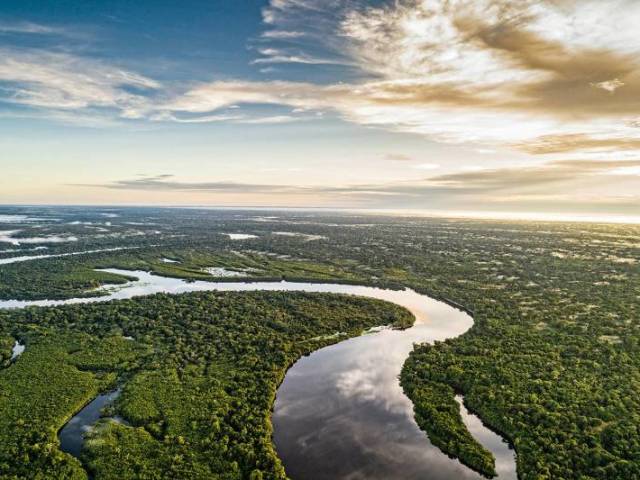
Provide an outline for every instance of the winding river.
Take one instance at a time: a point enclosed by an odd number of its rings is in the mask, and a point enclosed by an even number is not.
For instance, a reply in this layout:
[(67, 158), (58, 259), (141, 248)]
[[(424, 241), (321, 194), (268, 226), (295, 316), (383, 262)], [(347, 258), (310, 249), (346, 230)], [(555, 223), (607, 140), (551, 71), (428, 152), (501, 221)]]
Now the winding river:
[[(108, 272), (138, 278), (128, 284), (104, 288), (105, 296), (55, 301), (0, 301), (0, 308), (21, 308), (29, 306), (51, 306), (74, 303), (101, 302), (157, 293), (180, 293), (192, 291), (299, 291), (350, 294), (385, 300), (405, 307), (416, 316), (415, 325), (403, 331), (386, 328), (375, 329), (365, 335), (347, 340), (319, 350), (299, 360), (288, 372), (278, 391), (273, 414), (274, 444), (289, 476), (296, 480), (348, 479), (387, 480), (399, 479), (462, 480), (482, 479), (480, 475), (445, 455), (430, 442), (414, 421), (412, 403), (403, 393), (397, 377), (414, 343), (431, 342), (459, 336), (472, 326), (473, 319), (464, 312), (411, 290), (395, 291), (370, 287), (337, 284), (278, 282), (190, 282), (151, 274), (147, 272), (104, 269)], [(516, 480), (515, 455), (504, 440), (484, 426), (478, 418), (468, 412), (458, 396), (464, 421), (474, 437), (494, 454), (499, 480)], [(61, 432), (62, 449), (76, 455), (82, 444), (82, 433), (96, 421), (99, 410), (96, 406), (105, 404), (105, 396), (101, 396), (76, 415)]]

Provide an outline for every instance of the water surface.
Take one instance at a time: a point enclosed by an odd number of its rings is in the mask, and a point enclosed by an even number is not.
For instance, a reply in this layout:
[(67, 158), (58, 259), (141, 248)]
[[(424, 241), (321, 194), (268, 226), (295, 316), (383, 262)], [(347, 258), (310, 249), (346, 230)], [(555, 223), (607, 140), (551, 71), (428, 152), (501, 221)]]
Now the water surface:
[(45, 259), (50, 258), (57, 258), (87, 254), (118, 251), (139, 248), (137, 247), (114, 247), (116, 248), (99, 249), (57, 254), (49, 254), (25, 256), (21, 256), (5, 258), (0, 259), (0, 265)]
[(252, 234), (232, 233), (227, 233), (223, 235), (227, 235), (231, 240), (244, 240), (258, 238), (258, 236)]
[(61, 450), (74, 456), (79, 458), (84, 442), (84, 436), (98, 421), (101, 417), (102, 409), (113, 401), (120, 393), (119, 389), (98, 396), (88, 404), (69, 421), (60, 431), (58, 435)]
[[(363, 479), (372, 480), (412, 479), (451, 480), (480, 480), (482, 476), (445, 455), (431, 443), (415, 422), (412, 403), (403, 393), (398, 377), (404, 362), (416, 343), (431, 342), (457, 336), (469, 329), (473, 321), (468, 315), (445, 304), (408, 290), (397, 292), (375, 291), (360, 295), (373, 296), (399, 304), (409, 309), (418, 319), (413, 327), (403, 331), (386, 329), (329, 346), (299, 360), (289, 371), (277, 394), (273, 417), (275, 446), (289, 476), (295, 480)], [(462, 405), (461, 414), (472, 435), (494, 454), (499, 479), (516, 480), (514, 452), (498, 435), (488, 430), (476, 416), (471, 414)]]
[(22, 344), (18, 341), (16, 340), (13, 347), (12, 348), (12, 355), (10, 359), (12, 361), (18, 358), (25, 350), (26, 346)]

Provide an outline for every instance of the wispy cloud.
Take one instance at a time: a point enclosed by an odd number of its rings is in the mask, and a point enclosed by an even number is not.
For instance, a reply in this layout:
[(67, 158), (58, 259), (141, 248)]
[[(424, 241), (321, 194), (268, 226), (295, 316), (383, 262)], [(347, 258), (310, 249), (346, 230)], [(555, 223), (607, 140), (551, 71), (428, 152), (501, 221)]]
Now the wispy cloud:
[(177, 115), (170, 112), (165, 111), (151, 115), (151, 119), (158, 122), (174, 122), (188, 124), (220, 123), (221, 122), (227, 123), (248, 124), (258, 125), (262, 124), (266, 125), (271, 124), (280, 124), (303, 121), (311, 119), (313, 117), (298, 115), (248, 115), (244, 114), (223, 112), (214, 114), (198, 114), (187, 116)]
[[(263, 19), (266, 24), (271, 25), (285, 26), (289, 24), (295, 24), (300, 26), (298, 22), (304, 18), (308, 19), (312, 18), (317, 22), (324, 23), (326, 18), (333, 15), (337, 16), (341, 14), (342, 9), (345, 4), (345, 0), (271, 0), (268, 6), (263, 9)], [(355, 5), (362, 3), (357, 0), (351, 2)]]
[(13, 23), (0, 21), (0, 34), (25, 34), (48, 35), (69, 35), (70, 32), (67, 29), (45, 25), (29, 22), (15, 22)]
[(139, 178), (121, 180), (101, 185), (89, 184), (75, 185), (81, 187), (94, 187), (98, 186), (103, 188), (124, 190), (167, 191), (190, 192), (198, 191), (200, 192), (223, 193), (243, 193), (247, 194), (262, 193), (276, 193), (280, 194), (290, 192), (298, 192), (304, 190), (299, 187), (294, 187), (282, 185), (254, 184), (231, 182), (225, 181), (203, 182), (182, 182), (174, 179), (175, 176), (168, 174), (153, 176), (143, 176)]
[(162, 86), (157, 82), (137, 73), (98, 61), (70, 54), (49, 52), (33, 49), (17, 49), (1, 48), (0, 53), (0, 101), (43, 109), (58, 110), (85, 110), (93, 108), (110, 108), (115, 110), (118, 116), (133, 118), (138, 117), (140, 109), (150, 101), (145, 95), (130, 92), (131, 87), (142, 91), (157, 90)]
[(263, 56), (252, 61), (253, 64), (270, 64), (287, 63), (313, 65), (344, 65), (347, 63), (342, 60), (337, 58), (323, 58), (309, 55), (304, 53), (296, 52), (292, 52), (288, 50), (269, 48), (259, 49), (259, 53)]
[(238, 121), (238, 123), (253, 124), (280, 124), (287, 123), (296, 122), (304, 120), (308, 118), (298, 116), (288, 115), (275, 115), (273, 116), (255, 117), (242, 119)]
[(466, 172), (461, 172), (431, 177), (428, 182), (433, 185), (446, 186), (464, 190), (493, 192), (498, 191), (512, 191), (516, 189), (524, 192), (531, 187), (548, 187), (552, 184), (563, 183), (573, 183), (577, 180), (597, 176), (601, 182), (604, 176), (613, 174), (620, 168), (640, 167), (640, 161), (603, 161), (581, 160), (567, 160), (565, 161), (556, 161), (537, 166), (483, 170), (477, 170)]
[(151, 115), (151, 120), (160, 122), (164, 122), (168, 121), (173, 122), (189, 124), (228, 122), (234, 122), (246, 120), (246, 117), (242, 115), (236, 115), (224, 113), (186, 117), (180, 117), (168, 112), (163, 112)]
[(278, 40), (287, 39), (296, 39), (304, 37), (305, 33), (301, 31), (274, 30), (268, 30), (262, 33), (262, 38), (267, 39), (280, 39)]
[(553, 154), (579, 151), (597, 153), (602, 152), (613, 151), (617, 153), (628, 151), (635, 152), (640, 151), (640, 138), (620, 136), (603, 136), (595, 133), (592, 135), (580, 134), (548, 135), (536, 138), (529, 142), (523, 143), (515, 146), (524, 151), (535, 154)]
[[(187, 193), (199, 192), (212, 194), (212, 202), (220, 195), (234, 194), (244, 196), (249, 201), (256, 195), (271, 197), (279, 202), (286, 202), (290, 197), (304, 198), (307, 205), (325, 205), (381, 207), (449, 208), (473, 210), (493, 210), (497, 208), (554, 209), (561, 212), (596, 211), (607, 211), (640, 215), (640, 197), (637, 190), (620, 188), (620, 178), (615, 178), (621, 170), (640, 169), (640, 161), (596, 161), (574, 160), (553, 162), (531, 167), (477, 170), (431, 176), (420, 180), (375, 184), (364, 184), (325, 186), (309, 186), (278, 184), (260, 184), (228, 181), (184, 182), (171, 175), (150, 176), (121, 180), (100, 185), (81, 185), (87, 187), (100, 187), (108, 189)], [(615, 185), (619, 186), (617, 195), (600, 195), (595, 185), (605, 189)]]
[(220, 81), (219, 82), (205, 83), (197, 86), (185, 93), (158, 107), (160, 110), (176, 112), (201, 113), (213, 111), (233, 105), (242, 104), (263, 104), (284, 105), (309, 109), (327, 108), (327, 104), (323, 99), (325, 89), (312, 84), (275, 81), (271, 82)]

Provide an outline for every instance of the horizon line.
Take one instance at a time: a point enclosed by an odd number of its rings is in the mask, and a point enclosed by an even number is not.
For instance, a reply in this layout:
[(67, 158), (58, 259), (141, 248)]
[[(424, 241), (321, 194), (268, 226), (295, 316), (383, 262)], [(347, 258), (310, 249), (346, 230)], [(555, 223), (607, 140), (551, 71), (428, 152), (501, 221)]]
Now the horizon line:
[(156, 204), (74, 204), (22, 203), (4, 204), (0, 203), (0, 207), (18, 207), (105, 208), (153, 208), (252, 211), (252, 210), (275, 211), (297, 211), (350, 212), (365, 215), (378, 215), (394, 217), (407, 217), (484, 220), (497, 220), (519, 222), (587, 223), (596, 224), (621, 224), (636, 225), (640, 224), (640, 215), (593, 214), (529, 212), (487, 211), (465, 211), (453, 210), (449, 211), (421, 209), (330, 207), (294, 206), (232, 205), (204, 205), (200, 204), (190, 205)]

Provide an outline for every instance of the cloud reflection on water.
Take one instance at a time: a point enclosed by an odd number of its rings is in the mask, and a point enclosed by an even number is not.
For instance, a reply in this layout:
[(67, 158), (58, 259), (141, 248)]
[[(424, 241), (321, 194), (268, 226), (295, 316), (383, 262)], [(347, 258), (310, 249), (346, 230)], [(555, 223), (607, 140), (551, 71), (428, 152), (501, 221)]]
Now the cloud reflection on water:
[[(400, 387), (398, 377), (404, 362), (415, 343), (438, 340), (457, 336), (469, 329), (473, 322), (468, 315), (449, 306), (408, 290), (388, 293), (384, 298), (409, 308), (418, 320), (413, 328), (402, 331), (388, 329), (348, 340), (320, 350), (298, 361), (287, 375), (278, 392), (273, 418), (276, 448), (291, 478), (310, 480), (348, 479), (387, 480), (391, 479), (478, 480), (483, 477), (450, 458), (433, 446), (415, 423), (412, 404)], [(516, 479), (514, 457), (500, 437), (487, 430), (477, 418), (461, 409), (465, 421), (475, 419), (470, 425), (472, 434), (494, 453), (501, 480)]]

